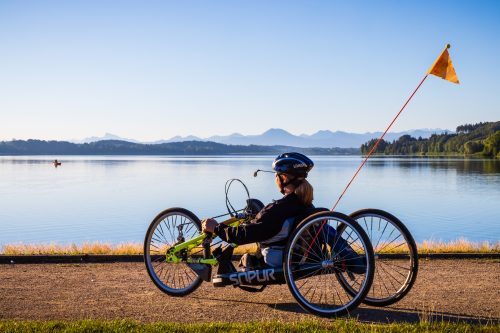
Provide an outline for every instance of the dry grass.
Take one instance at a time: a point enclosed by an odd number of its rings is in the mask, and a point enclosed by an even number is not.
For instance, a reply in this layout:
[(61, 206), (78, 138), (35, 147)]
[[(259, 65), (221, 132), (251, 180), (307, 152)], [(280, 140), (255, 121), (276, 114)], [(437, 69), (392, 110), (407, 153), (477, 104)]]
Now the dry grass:
[[(3, 245), (0, 250), (0, 254), (9, 255), (80, 255), (84, 254), (105, 255), (139, 255), (143, 253), (143, 243), (123, 243), (115, 244), (99, 242), (91, 242), (93, 243), (73, 244), (59, 244), (53, 243), (43, 244), (28, 244), (20, 243)], [(437, 253), (500, 253), (500, 241), (493, 243), (487, 241), (479, 242), (472, 242), (462, 238), (454, 241), (447, 242), (430, 240), (417, 244), (418, 250), (420, 254)], [(235, 248), (235, 254), (252, 253), (256, 251), (256, 245), (251, 244)], [(399, 253), (395, 250), (388, 252), (395, 253)]]
[(423, 254), (432, 253), (500, 253), (500, 240), (495, 243), (491, 243), (487, 241), (479, 242), (471, 242), (464, 238), (459, 239), (454, 241), (446, 242), (441, 241), (427, 240), (417, 244), (418, 252)]
[(115, 244), (99, 242), (93, 242), (91, 243), (85, 243), (78, 245), (73, 243), (64, 245), (65, 244), (48, 243), (50, 244), (28, 244), (20, 243), (3, 245), (0, 253), (7, 255), (78, 255), (85, 254), (108, 255), (126, 255), (143, 254), (143, 245), (140, 243), (125, 243)]

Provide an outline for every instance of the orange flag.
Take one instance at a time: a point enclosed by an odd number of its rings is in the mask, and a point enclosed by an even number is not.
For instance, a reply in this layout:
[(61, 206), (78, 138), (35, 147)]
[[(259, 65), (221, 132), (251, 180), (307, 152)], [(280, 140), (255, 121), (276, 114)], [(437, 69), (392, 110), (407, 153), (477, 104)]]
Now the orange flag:
[(432, 74), (454, 83), (459, 84), (459, 81), (454, 68), (450, 57), (447, 49), (451, 47), (448, 43), (446, 47), (441, 54), (436, 60), (429, 70), (427, 74)]

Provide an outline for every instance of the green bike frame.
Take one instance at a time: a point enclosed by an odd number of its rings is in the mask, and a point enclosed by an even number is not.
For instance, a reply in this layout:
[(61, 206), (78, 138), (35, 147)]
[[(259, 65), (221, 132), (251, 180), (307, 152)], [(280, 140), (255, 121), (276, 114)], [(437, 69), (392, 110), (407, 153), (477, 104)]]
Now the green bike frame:
[[(184, 250), (189, 251), (196, 247), (200, 246), (207, 239), (208, 235), (204, 233), (196, 237), (176, 245), (169, 249), (166, 254), (166, 262), (171, 263), (179, 263), (183, 262), (192, 263), (196, 263), (212, 265), (217, 265), (218, 263), (217, 259), (213, 257), (211, 258), (187, 258), (187, 260), (184, 260), (178, 256), (180, 252)], [(250, 217), (240, 218), (232, 217), (220, 223), (233, 227), (239, 226), (242, 223), (250, 220)], [(231, 245), (234, 247), (237, 247), (236, 243)]]

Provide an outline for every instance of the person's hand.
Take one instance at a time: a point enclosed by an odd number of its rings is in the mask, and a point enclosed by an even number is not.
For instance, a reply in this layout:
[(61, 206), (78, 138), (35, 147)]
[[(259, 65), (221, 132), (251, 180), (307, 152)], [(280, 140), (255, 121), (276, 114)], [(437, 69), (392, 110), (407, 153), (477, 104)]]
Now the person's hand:
[(202, 231), (206, 233), (213, 233), (215, 228), (218, 224), (216, 220), (212, 218), (210, 218), (202, 220)]

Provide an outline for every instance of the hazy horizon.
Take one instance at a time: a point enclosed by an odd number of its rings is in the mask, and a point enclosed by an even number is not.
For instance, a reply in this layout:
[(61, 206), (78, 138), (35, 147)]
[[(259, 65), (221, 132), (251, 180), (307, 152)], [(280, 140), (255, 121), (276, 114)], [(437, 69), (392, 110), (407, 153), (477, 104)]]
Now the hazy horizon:
[[(322, 129), (308, 133), (294, 133), (285, 129), (279, 128), (271, 128), (259, 133), (251, 133), (247, 134), (239, 132), (233, 132), (226, 134), (220, 134), (216, 133), (206, 136), (198, 136), (193, 134), (183, 135), (178, 135), (176, 134), (158, 138), (153, 140), (142, 140), (139, 138), (131, 137), (108, 131), (101, 134), (98, 133), (94, 135), (89, 135), (84, 137), (62, 138), (43, 138), (33, 137), (4, 139), (0, 138), (0, 141), (25, 140), (29, 139), (51, 141), (66, 141), (73, 142), (86, 140), (96, 138), (101, 138), (109, 136), (115, 136), (124, 139), (129, 139), (135, 141), (147, 143), (148, 142), (152, 142), (173, 139), (171, 138), (179, 137), (183, 138), (193, 136), (202, 139), (208, 139), (212, 137), (223, 137), (238, 134), (245, 136), (258, 136), (272, 130), (282, 130), (296, 136), (303, 136), (301, 135), (309, 136), (322, 131), (338, 132), (342, 132), (350, 134), (365, 134), (380, 133), (384, 131), (382, 130), (370, 132), (352, 132), (341, 130), (336, 130)], [(395, 131), (390, 130), (388, 134), (415, 131), (435, 131), (440, 133), (445, 131), (450, 132), (455, 131), (455, 128), (415, 128), (407, 130)]]

